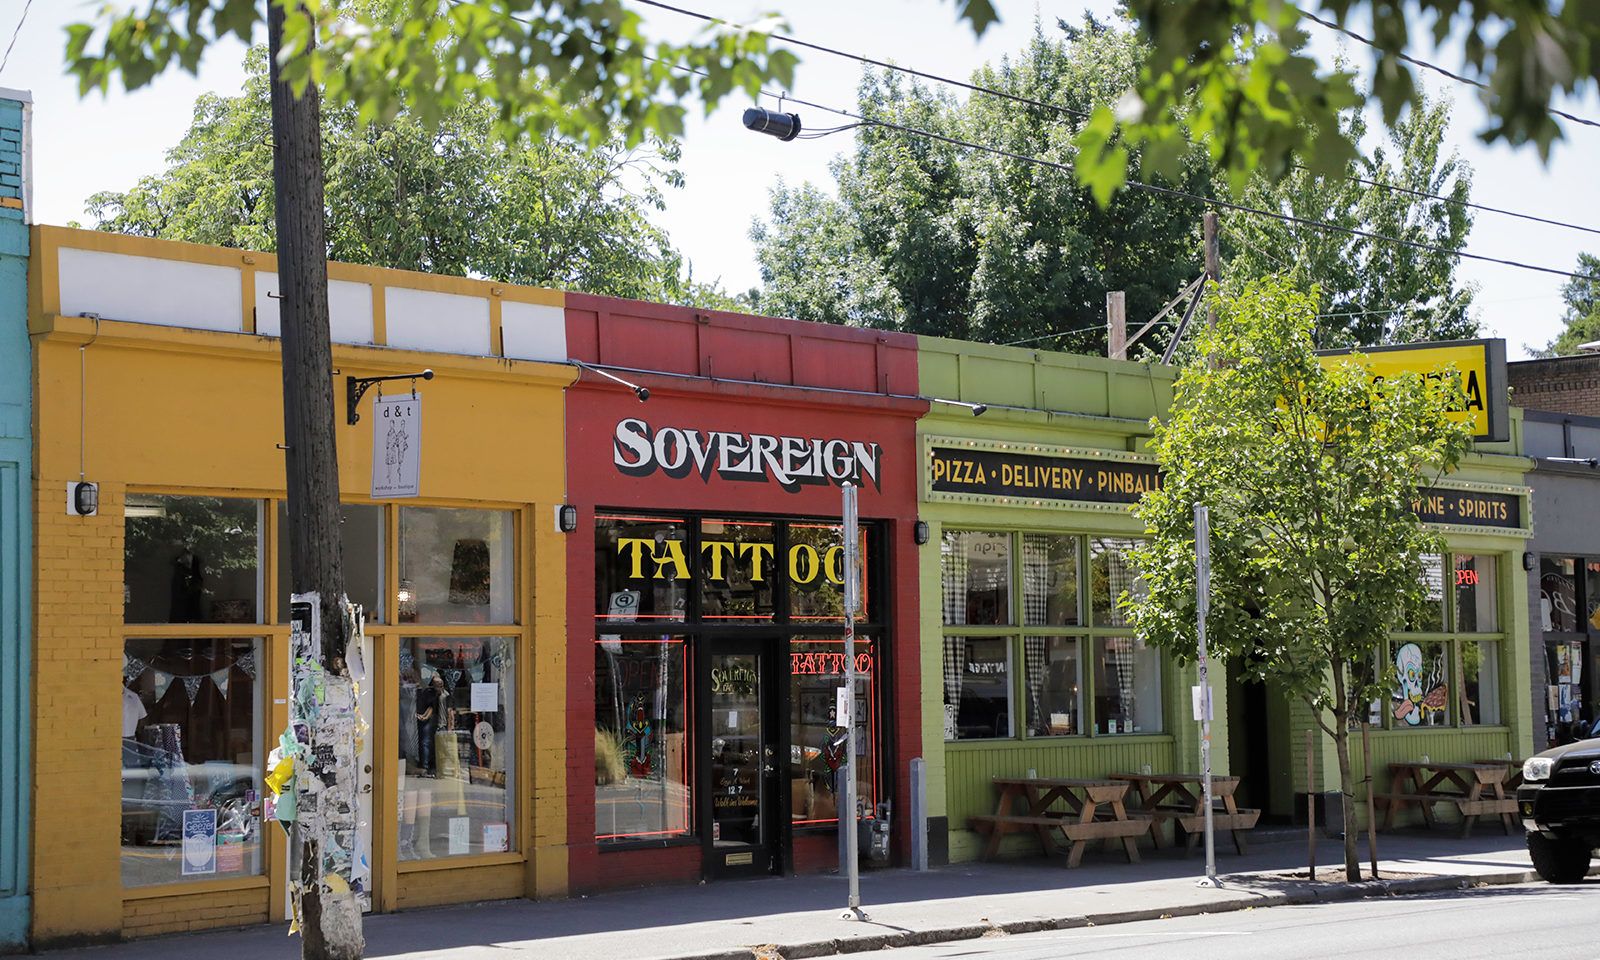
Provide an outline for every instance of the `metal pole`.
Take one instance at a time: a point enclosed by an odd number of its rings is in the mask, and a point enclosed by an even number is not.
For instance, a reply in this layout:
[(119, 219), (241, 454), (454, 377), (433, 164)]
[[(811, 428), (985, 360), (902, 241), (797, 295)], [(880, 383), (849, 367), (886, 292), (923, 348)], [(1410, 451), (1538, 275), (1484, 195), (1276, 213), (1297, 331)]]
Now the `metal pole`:
[(1362, 721), (1362, 737), (1364, 768), (1366, 785), (1366, 804), (1368, 841), (1371, 866), (1371, 880), (1379, 880), (1379, 874), (1376, 838), (1375, 803), (1373, 793), (1374, 781), (1370, 743), (1370, 721)]
[(866, 919), (860, 905), (857, 795), (857, 754), (855, 720), (856, 675), (855, 666), (855, 621), (859, 599), (858, 567), (859, 563), (857, 488), (847, 481), (842, 487), (844, 594), (845, 716), (840, 718), (846, 734), (846, 771), (844, 795), (839, 806), (839, 828), (844, 835), (845, 865), (848, 878), (847, 908), (843, 915), (846, 919)]
[(1221, 886), (1216, 874), (1211, 749), (1211, 692), (1209, 684), (1206, 626), (1210, 595), (1210, 567), (1209, 512), (1205, 505), (1196, 504), (1194, 508), (1195, 523), (1198, 657), (1198, 675), (1200, 690), (1201, 749), (1203, 773), (1203, 799), (1205, 822), (1206, 874), (1201, 886)]

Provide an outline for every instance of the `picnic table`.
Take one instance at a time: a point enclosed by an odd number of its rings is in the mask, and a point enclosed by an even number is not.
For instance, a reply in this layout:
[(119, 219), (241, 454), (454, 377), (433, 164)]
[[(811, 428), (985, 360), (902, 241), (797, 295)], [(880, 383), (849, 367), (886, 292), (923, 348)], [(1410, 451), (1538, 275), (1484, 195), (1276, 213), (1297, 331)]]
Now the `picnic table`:
[[(1165, 773), (1139, 774), (1113, 773), (1109, 778), (1130, 783), (1136, 790), (1135, 810), (1151, 815), (1153, 821), (1152, 836), (1158, 848), (1164, 845), (1164, 824), (1170, 821), (1173, 825), (1172, 844), (1176, 844), (1180, 830), (1184, 833), (1186, 854), (1192, 855), (1204, 833), (1205, 813), (1202, 775), (1189, 773)], [(1260, 809), (1239, 809), (1234, 798), (1241, 780), (1235, 776), (1212, 776), (1213, 826), (1216, 831), (1228, 830), (1239, 855), (1247, 853), (1243, 832), (1254, 828), (1261, 814)], [(1219, 801), (1222, 809), (1214, 808)]]
[(1461, 836), (1468, 837), (1479, 816), (1498, 816), (1507, 835), (1512, 835), (1515, 829), (1516, 802), (1514, 796), (1507, 796), (1506, 787), (1521, 771), (1511, 771), (1509, 762), (1501, 760), (1480, 762), (1400, 761), (1390, 763), (1391, 788), (1388, 793), (1375, 795), (1374, 800), (1385, 807), (1382, 829), (1392, 829), (1396, 812), (1408, 806), (1418, 807), (1428, 828), (1433, 829), (1438, 821), (1433, 807), (1440, 803), (1450, 803), (1456, 807), (1462, 819)]
[[(1130, 863), (1140, 861), (1135, 839), (1150, 831), (1153, 821), (1148, 814), (1128, 812), (1124, 802), (1131, 785), (1125, 781), (1059, 778), (996, 777), (993, 781), (999, 792), (995, 814), (970, 817), (973, 828), (989, 835), (982, 858), (991, 859), (998, 853), (1003, 837), (1012, 832), (1035, 832), (1047, 854), (1057, 852), (1054, 835), (1059, 832), (1069, 844), (1066, 866), (1072, 869), (1080, 865), (1086, 845), (1096, 840), (1119, 841)], [(1053, 809), (1058, 803), (1066, 809)]]

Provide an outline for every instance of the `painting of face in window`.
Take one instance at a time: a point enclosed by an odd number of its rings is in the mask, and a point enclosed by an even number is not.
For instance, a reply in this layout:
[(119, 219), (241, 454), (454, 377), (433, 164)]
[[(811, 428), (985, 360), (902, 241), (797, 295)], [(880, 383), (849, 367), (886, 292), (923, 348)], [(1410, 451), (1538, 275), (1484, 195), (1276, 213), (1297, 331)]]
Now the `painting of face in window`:
[(1436, 658), (1430, 663), (1426, 662), (1421, 647), (1415, 643), (1407, 643), (1397, 649), (1395, 659), (1397, 670), (1397, 687), (1393, 695), (1395, 702), (1393, 713), (1394, 719), (1410, 726), (1442, 724), (1445, 720), (1447, 689), (1442, 668), (1442, 658)]

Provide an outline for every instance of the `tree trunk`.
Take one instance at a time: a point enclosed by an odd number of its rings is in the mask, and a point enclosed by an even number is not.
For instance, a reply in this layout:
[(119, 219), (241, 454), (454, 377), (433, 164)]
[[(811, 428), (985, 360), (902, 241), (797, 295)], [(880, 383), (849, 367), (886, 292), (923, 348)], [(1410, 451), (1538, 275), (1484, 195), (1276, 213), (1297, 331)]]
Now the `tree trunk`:
[(1351, 765), (1349, 751), (1350, 730), (1347, 716), (1341, 717), (1336, 714), (1334, 737), (1339, 768), (1342, 812), (1345, 867), (1348, 882), (1357, 882), (1361, 881), (1361, 874)]
[[(327, 289), (324, 191), (319, 94), (311, 84), (298, 99), (277, 69), (286, 14), (276, 2), (268, 2), (268, 17), (282, 364), (291, 594), (310, 594), (319, 598), (320, 649), (305, 650), (309, 664), (293, 664), (292, 717), (301, 704), (311, 704), (311, 722), (305, 723), (309, 751), (295, 769), (298, 812), (292, 842), (300, 862), (302, 951), (306, 960), (358, 960), (364, 952), (359, 910), (347, 885), (354, 844), (356, 774), (353, 713), (333, 728), (350, 732), (329, 742), (328, 731), (351, 681), (344, 662), (347, 640), (339, 532), (340, 515)], [(311, 680), (323, 685), (327, 694), (319, 711), (316, 697), (300, 695)], [(325, 889), (330, 873), (338, 878)]]

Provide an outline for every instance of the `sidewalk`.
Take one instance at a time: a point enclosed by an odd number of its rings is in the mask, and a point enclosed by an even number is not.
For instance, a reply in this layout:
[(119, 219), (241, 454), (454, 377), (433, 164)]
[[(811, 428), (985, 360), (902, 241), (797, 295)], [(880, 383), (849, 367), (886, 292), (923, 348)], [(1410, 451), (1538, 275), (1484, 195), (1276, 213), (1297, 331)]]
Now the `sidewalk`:
[[(841, 920), (846, 884), (836, 876), (778, 878), (656, 888), (548, 902), (510, 901), (368, 917), (366, 957), (424, 960), (662, 960), (692, 957), (749, 960), (755, 947), (775, 945), (783, 960), (975, 937), (998, 930), (1017, 932), (1311, 901), (1352, 893), (1264, 875), (1305, 867), (1304, 843), (1256, 844), (1245, 858), (1217, 853), (1222, 890), (1197, 887), (1204, 859), (1145, 850), (1141, 865), (1095, 850), (1076, 871), (1042, 860), (962, 864), (921, 873), (900, 870), (867, 872), (861, 880), (867, 923)], [(1466, 841), (1442, 833), (1436, 836), (1382, 835), (1383, 870), (1428, 877), (1391, 882), (1391, 892), (1447, 889), (1473, 883), (1513, 883), (1532, 878), (1521, 836), (1483, 835)], [(290, 960), (299, 956), (299, 941), (285, 936), (286, 923), (247, 929), (162, 938), (45, 954), (52, 960)], [(1319, 872), (1341, 861), (1341, 845), (1325, 840), (1318, 847)]]

